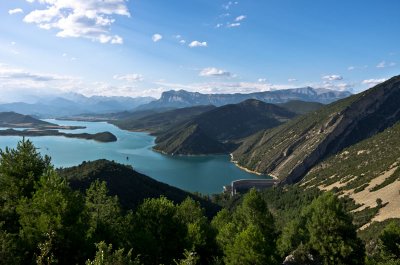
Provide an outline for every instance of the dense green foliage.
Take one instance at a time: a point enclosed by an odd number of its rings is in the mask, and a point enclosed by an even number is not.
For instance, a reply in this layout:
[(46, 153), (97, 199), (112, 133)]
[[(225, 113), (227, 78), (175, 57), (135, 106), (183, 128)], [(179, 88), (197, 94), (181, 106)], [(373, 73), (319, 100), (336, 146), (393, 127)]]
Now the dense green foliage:
[[(52, 168), (49, 158), (40, 156), (30, 141), (21, 141), (15, 149), (0, 150), (0, 175), (2, 183), (0, 187), (1, 200), (0, 233), (0, 264), (85, 264), (89, 265), (148, 264), (245, 264), (281, 264), (286, 257), (285, 264), (364, 264), (365, 259), (364, 244), (357, 236), (351, 217), (345, 209), (345, 204), (331, 193), (320, 194), (317, 190), (303, 190), (297, 186), (286, 188), (275, 188), (261, 193), (253, 189), (224, 203), (229, 207), (218, 212), (212, 219), (207, 217), (199, 202), (189, 197), (179, 203), (175, 203), (165, 197), (147, 198), (135, 207), (121, 207), (119, 197), (110, 195), (104, 178), (94, 178), (97, 174), (91, 174), (82, 169), (80, 178), (77, 168), (61, 170), (61, 176)], [(400, 253), (400, 227), (398, 223), (390, 223), (374, 239), (376, 243), (366, 259), (368, 264), (397, 264)], [(77, 192), (71, 186), (65, 176), (74, 173), (70, 179), (81, 183)], [(110, 171), (114, 177), (119, 173)], [(89, 170), (84, 165), (79, 168)], [(107, 168), (116, 164), (110, 163)]]
[(206, 212), (206, 216), (210, 217), (216, 214), (221, 208), (208, 200), (164, 183), (155, 180), (134, 170), (131, 166), (119, 164), (115, 162), (104, 160), (98, 160), (90, 162), (84, 162), (80, 165), (68, 168), (58, 170), (59, 175), (67, 179), (71, 187), (75, 190), (79, 190), (84, 194), (92, 183), (98, 180), (106, 182), (110, 195), (117, 196), (121, 205), (124, 210), (134, 210), (147, 198), (158, 198), (162, 195), (175, 203), (181, 203), (188, 197), (200, 202), (201, 206), (205, 208)]

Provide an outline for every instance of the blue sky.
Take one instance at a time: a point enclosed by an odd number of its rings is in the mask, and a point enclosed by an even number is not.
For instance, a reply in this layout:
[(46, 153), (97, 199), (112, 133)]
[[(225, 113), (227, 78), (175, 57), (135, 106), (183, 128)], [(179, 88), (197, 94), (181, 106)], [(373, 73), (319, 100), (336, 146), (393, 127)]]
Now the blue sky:
[(259, 91), (307, 86), (320, 87), (358, 92), (400, 73), (399, 0), (376, 1), (370, 0), (249, 0), (243, 1), (197, 0), (31, 0), (1, 0), (0, 5), (0, 101), (18, 100), (23, 95), (37, 95), (75, 92), (87, 95), (150, 96), (158, 97), (163, 90), (182, 89), (207, 93), (226, 93)]

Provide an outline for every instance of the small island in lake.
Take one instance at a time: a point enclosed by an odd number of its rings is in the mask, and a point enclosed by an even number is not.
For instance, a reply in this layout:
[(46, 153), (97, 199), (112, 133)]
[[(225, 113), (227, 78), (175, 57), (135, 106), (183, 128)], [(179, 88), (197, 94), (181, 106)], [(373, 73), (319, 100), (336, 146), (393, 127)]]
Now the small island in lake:
[(77, 138), (81, 139), (94, 140), (100, 142), (113, 142), (117, 141), (117, 137), (113, 134), (109, 132), (102, 132), (93, 134), (85, 133), (80, 133), (76, 134), (60, 132), (57, 130), (48, 130), (32, 129), (22, 130), (22, 131), (11, 129), (7, 129), (5, 130), (0, 130), (0, 136), (20, 136), (27, 137), (50, 136), (62, 136), (70, 138)]
[[(77, 134), (61, 132), (58, 130), (69, 130), (84, 129), (87, 127), (81, 126), (62, 126), (52, 123), (38, 119), (32, 117), (28, 115), (24, 115), (13, 112), (0, 112), (0, 127), (9, 128), (4, 130), (0, 130), (0, 136), (20, 136), (27, 137), (50, 136), (61, 136), (71, 138), (77, 138), (81, 139), (94, 140), (100, 142), (113, 142), (117, 141), (117, 137), (113, 134), (109, 132), (102, 132), (93, 134), (85, 133), (75, 133)], [(23, 130), (16, 130), (11, 128), (27, 128)]]

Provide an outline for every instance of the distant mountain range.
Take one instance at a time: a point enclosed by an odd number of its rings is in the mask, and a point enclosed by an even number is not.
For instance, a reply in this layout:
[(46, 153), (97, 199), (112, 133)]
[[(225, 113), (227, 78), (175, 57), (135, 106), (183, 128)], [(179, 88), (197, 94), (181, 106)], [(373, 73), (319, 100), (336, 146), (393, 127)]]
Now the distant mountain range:
[(78, 116), (97, 119), (100, 120), (109, 118), (113, 116), (103, 114), (117, 114), (113, 117), (129, 116), (122, 112), (138, 112), (152, 110), (156, 112), (179, 108), (198, 106), (214, 105), (218, 107), (229, 104), (236, 104), (249, 99), (256, 99), (268, 103), (283, 103), (296, 100), (310, 102), (329, 103), (350, 96), (352, 93), (345, 91), (336, 91), (325, 89), (316, 89), (309, 87), (301, 88), (261, 92), (245, 94), (204, 94), (182, 90), (176, 91), (173, 90), (162, 93), (161, 98), (157, 100), (151, 97), (140, 97), (136, 98), (126, 97), (114, 97), (96, 96), (88, 97), (75, 93), (69, 93), (56, 96), (48, 96), (40, 98), (33, 98), (24, 102), (4, 103), (0, 104), (0, 112), (8, 112), (12, 111), (22, 114), (35, 116), (41, 118), (57, 118)]
[(190, 92), (183, 90), (176, 91), (172, 90), (163, 93), (160, 99), (138, 107), (137, 109), (143, 110), (144, 109), (167, 108), (180, 108), (201, 105), (209, 105), (220, 106), (230, 104), (236, 104), (249, 99), (256, 99), (268, 103), (284, 103), (290, 101), (297, 100), (311, 102), (317, 102), (327, 104), (347, 97), (351, 95), (351, 93), (347, 91), (337, 91), (326, 89), (317, 89), (309, 87), (303, 87), (305, 88), (300, 88), (281, 90), (260, 92), (245, 94), (203, 94), (196, 92)]
[(132, 110), (141, 105), (148, 103), (156, 99), (149, 97), (141, 97), (137, 98), (123, 97), (106, 97), (100, 96), (86, 97), (79, 94), (71, 93), (54, 97), (49, 97), (38, 99), (36, 103), (30, 103), (20, 102), (0, 104), (0, 112), (6, 112), (13, 111), (22, 114), (31, 115), (43, 118), (51, 118), (76, 115), (85, 113), (88, 114), (97, 114), (119, 112), (127, 110)]

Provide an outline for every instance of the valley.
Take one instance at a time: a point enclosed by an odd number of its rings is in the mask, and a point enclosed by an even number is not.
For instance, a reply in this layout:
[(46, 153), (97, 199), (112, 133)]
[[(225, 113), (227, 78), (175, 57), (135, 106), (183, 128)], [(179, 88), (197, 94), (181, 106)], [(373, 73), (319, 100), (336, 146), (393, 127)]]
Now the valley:
[(400, 265), (400, 67), (399, 0), (371, 1), (331, 1), (279, 0), (257, 1), (203, 0), (199, 1), (165, 0), (140, 1), (118, 0), (4, 0), (0, 7), (0, 265)]

